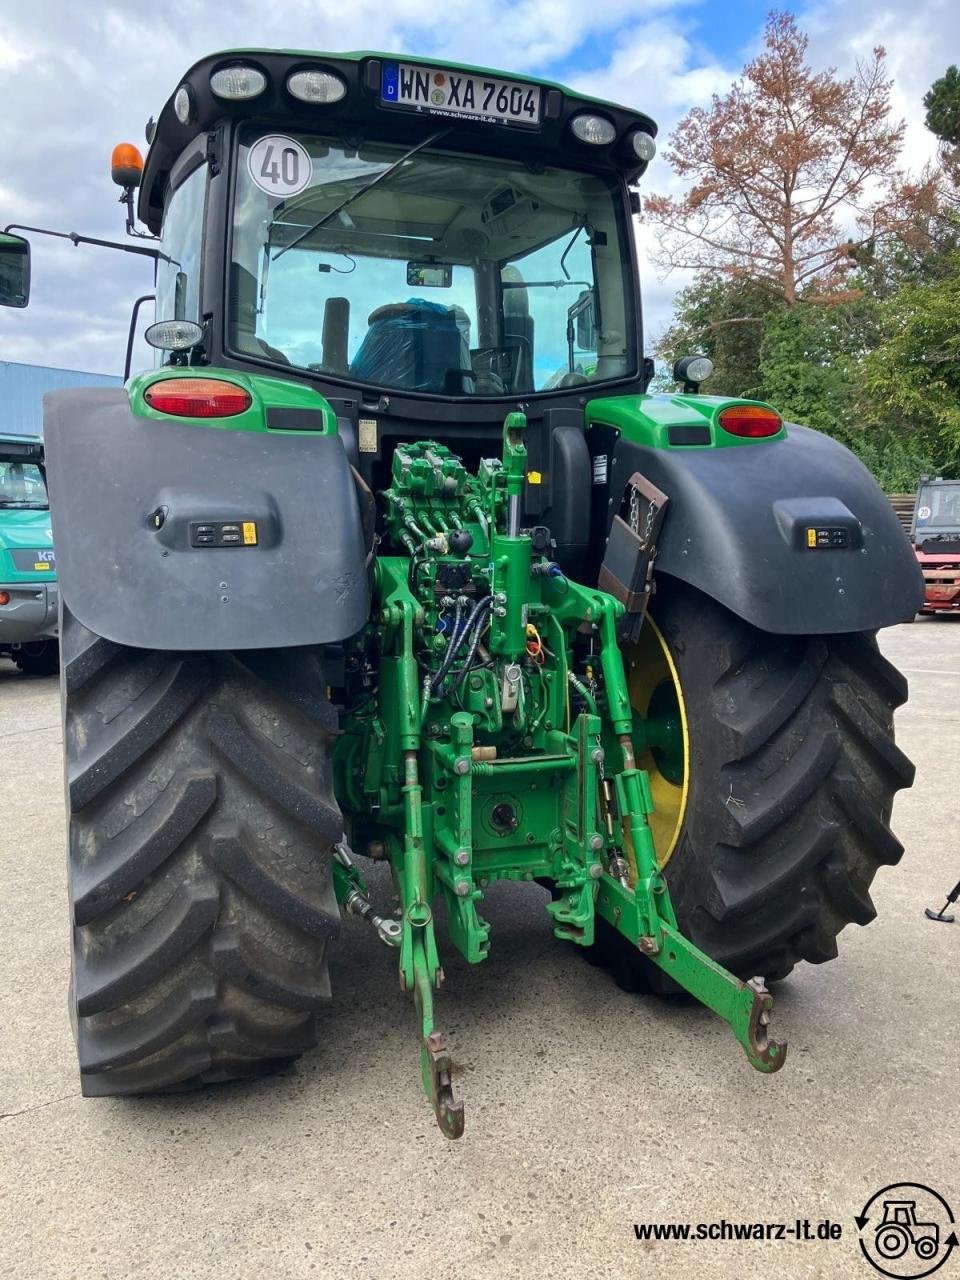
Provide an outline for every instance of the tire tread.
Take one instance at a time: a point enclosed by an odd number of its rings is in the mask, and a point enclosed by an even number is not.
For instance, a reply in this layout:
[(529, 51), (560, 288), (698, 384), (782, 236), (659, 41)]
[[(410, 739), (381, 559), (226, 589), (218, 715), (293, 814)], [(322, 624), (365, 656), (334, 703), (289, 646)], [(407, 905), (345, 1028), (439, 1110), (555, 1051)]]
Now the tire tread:
[[(880, 866), (896, 864), (904, 849), (889, 826), (894, 794), (913, 782), (914, 767), (894, 741), (893, 712), (907, 699), (907, 681), (880, 653), (873, 634), (826, 636), (773, 636), (759, 631), (701, 594), (673, 580), (660, 580), (651, 613), (673, 654), (684, 690), (695, 770), (688, 783), (688, 801), (682, 831), (665, 873), (681, 929), (702, 949), (742, 977), (782, 978), (801, 960), (819, 964), (837, 955), (837, 936), (848, 923), (868, 924), (876, 914), (869, 888)], [(619, 972), (617, 982), (671, 995), (679, 989), (635, 952), (627, 956), (610, 930), (600, 930), (597, 955)]]
[(285, 1065), (317, 1042), (317, 1009), (330, 998), (326, 948), (339, 931), (339, 912), (332, 886), (332, 844), (342, 836), (342, 820), (332, 790), (329, 751), (337, 719), (326, 698), (319, 657), (306, 651), (192, 655), (127, 650), (89, 632), (64, 607), (62, 623), (65, 744), (67, 759), (71, 895), (73, 918), (73, 1012), (83, 1092), (91, 1097), (189, 1089), (203, 1084), (255, 1075)]

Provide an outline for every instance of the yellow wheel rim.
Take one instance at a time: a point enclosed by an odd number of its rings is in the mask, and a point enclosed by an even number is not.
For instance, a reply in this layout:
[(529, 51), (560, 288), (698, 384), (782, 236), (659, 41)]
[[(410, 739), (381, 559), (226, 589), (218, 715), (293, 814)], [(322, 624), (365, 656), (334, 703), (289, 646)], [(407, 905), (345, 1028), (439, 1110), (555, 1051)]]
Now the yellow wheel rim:
[(658, 709), (666, 705), (677, 708), (682, 738), (682, 765), (679, 779), (676, 764), (668, 768), (664, 754), (655, 747), (639, 745), (644, 741), (643, 732), (638, 733), (638, 766), (646, 770), (650, 779), (654, 811), (649, 820), (659, 864), (665, 866), (674, 852), (682, 826), (687, 802), (690, 754), (687, 715), (677, 669), (661, 632), (648, 615), (644, 622), (638, 642), (624, 647), (631, 704), (638, 720), (645, 720), (651, 712), (651, 704)]

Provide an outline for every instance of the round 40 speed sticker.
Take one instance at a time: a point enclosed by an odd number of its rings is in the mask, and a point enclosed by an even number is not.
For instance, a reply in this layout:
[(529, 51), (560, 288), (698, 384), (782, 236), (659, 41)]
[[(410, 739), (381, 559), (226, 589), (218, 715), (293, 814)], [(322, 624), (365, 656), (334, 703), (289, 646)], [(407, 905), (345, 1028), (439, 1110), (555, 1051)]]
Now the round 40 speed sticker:
[(259, 139), (250, 149), (248, 156), (248, 170), (254, 183), (269, 195), (279, 197), (291, 197), (301, 192), (309, 185), (312, 174), (312, 162), (305, 148), (295, 139), (282, 135), (268, 135)]

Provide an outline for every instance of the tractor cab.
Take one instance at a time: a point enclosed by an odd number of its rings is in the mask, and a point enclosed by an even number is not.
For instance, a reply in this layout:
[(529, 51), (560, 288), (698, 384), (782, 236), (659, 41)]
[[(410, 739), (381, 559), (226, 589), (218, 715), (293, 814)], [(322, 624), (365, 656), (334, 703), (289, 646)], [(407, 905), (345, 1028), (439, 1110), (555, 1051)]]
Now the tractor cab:
[[(375, 142), (355, 152), (336, 139), (302, 133), (279, 135), (257, 128), (240, 134), (231, 251), (227, 340), (238, 355), (386, 394), (479, 399), (513, 398), (593, 386), (635, 375), (633, 298), (626, 276), (628, 224), (615, 186), (602, 176), (550, 167), (533, 171), (522, 161), (422, 149), (411, 155), (401, 146)], [(289, 173), (306, 175), (308, 184), (296, 197), (280, 198), (269, 189), (285, 154)]]
[[(427, 437), (446, 443), (473, 465), (498, 441), (505, 412), (524, 404), (534, 471), (559, 472), (563, 492), (582, 482), (576, 507), (584, 518), (589, 506), (590, 458), (581, 432), (587, 396), (643, 393), (651, 372), (643, 362), (631, 189), (655, 152), (655, 125), (647, 116), (532, 80), (515, 81), (481, 70), (406, 63), (375, 54), (312, 55), (253, 53), (207, 57), (190, 70), (158, 118), (140, 187), (140, 216), (160, 239), (156, 300), (156, 321), (194, 325), (192, 346), (160, 351), (160, 365), (214, 365), (287, 379), (315, 389), (333, 408), (353, 463), (374, 491), (389, 484), (394, 445)], [(585, 525), (558, 514), (557, 542), (575, 554), (586, 542)], [(565, 421), (578, 423), (579, 447), (555, 457), (555, 429)]]
[(960, 481), (923, 477), (919, 485), (914, 511), (911, 534), (917, 558), (924, 577), (925, 589), (923, 613), (953, 612), (960, 609)]

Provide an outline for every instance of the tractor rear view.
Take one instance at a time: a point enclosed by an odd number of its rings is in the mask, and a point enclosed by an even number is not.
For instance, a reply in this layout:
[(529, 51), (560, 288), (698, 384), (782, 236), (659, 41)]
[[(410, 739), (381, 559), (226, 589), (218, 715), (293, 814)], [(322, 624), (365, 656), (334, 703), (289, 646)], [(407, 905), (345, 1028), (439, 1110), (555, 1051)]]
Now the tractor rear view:
[[(540, 883), (555, 936), (606, 964), (626, 990), (688, 991), (727, 1022), (755, 1068), (777, 1071), (786, 1051), (770, 1034), (769, 980), (832, 957), (843, 926), (872, 920), (871, 880), (903, 850), (888, 826), (893, 798), (914, 772), (893, 741), (893, 714), (907, 687), (878, 651), (874, 634), (919, 607), (919, 572), (890, 507), (865, 468), (831, 439), (785, 422), (771, 405), (698, 395), (705, 368), (687, 362), (684, 395), (648, 396), (632, 220), (657, 129), (646, 115), (541, 82), (368, 54), (257, 52), (212, 55), (191, 68), (161, 112), (143, 170), (128, 147), (115, 174), (157, 242), (134, 242), (156, 258), (156, 365), (119, 389), (48, 396), (45, 428), (60, 566), (73, 946), (73, 1014), (85, 1093), (143, 1093), (250, 1075), (287, 1062), (333, 1031), (321, 1013), (331, 994), (326, 959), (346, 912), (368, 923), (372, 945), (394, 949), (400, 987), (414, 997), (422, 1084), (448, 1137), (464, 1127), (436, 998), (445, 947), (481, 964), (497, 941), (483, 913), (484, 891), (496, 881)], [(363, 875), (369, 859), (390, 864), (396, 899), (376, 902)], [(13, 245), (5, 263), (12, 279), (25, 252)]]

